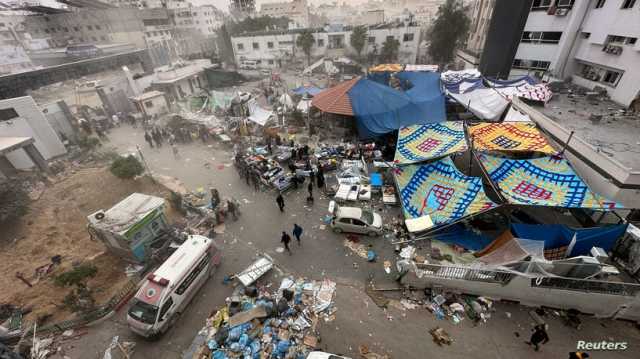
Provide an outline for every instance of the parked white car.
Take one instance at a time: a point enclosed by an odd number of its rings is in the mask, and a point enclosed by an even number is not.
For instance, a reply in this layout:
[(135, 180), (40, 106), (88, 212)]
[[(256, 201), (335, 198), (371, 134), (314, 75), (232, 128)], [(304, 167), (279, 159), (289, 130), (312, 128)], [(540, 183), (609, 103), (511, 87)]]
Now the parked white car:
[(346, 232), (362, 234), (366, 234), (370, 236), (379, 236), (383, 231), (382, 219), (380, 215), (370, 210), (356, 207), (344, 207), (340, 206), (333, 201), (331, 201), (329, 207), (329, 212), (333, 214), (331, 225), (334, 232), (339, 233)]
[(314, 351), (315, 352), (311, 352), (307, 355), (306, 359), (349, 359), (351, 358), (336, 355), (324, 352)]

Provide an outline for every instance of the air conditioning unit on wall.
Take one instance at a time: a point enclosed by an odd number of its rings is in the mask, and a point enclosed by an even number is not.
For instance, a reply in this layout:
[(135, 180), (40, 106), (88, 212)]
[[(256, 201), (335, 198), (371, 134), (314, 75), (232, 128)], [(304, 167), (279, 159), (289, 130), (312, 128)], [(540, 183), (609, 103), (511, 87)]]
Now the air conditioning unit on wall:
[(554, 13), (555, 16), (566, 16), (568, 14), (569, 10), (570, 9), (562, 8), (558, 8), (560, 9), (556, 9)]

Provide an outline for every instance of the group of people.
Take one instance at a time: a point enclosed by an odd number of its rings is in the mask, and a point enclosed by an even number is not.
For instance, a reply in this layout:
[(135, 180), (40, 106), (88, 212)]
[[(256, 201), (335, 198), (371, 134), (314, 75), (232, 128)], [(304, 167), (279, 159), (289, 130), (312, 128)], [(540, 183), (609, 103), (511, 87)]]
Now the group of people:
[[(283, 231), (282, 234), (280, 242), (283, 243), (284, 249), (290, 254), (288, 255), (292, 255), (292, 252), (289, 246), (290, 243), (292, 239), (286, 231)], [(302, 244), (301, 241), (301, 237), (303, 232), (303, 228), (295, 222), (292, 231), (292, 233), (296, 239), (299, 246), (303, 245)]]

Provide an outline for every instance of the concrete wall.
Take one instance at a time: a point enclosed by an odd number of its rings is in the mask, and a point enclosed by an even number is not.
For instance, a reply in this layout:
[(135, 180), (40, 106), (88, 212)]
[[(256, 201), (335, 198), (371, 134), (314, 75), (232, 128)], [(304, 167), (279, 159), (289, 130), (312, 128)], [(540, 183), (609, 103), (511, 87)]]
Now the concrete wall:
[[(0, 122), (0, 136), (13, 137), (33, 137), (35, 141), (34, 145), (46, 160), (66, 153), (66, 150), (55, 131), (35, 102), (30, 96), (27, 96), (5, 100), (0, 100), (0, 109), (7, 109), (12, 108), (18, 113), (19, 117), (6, 121)], [(7, 157), (16, 168), (21, 169), (26, 169), (34, 166), (33, 162), (30, 160), (24, 150), (21, 149), (8, 154)]]
[[(167, 102), (164, 96), (159, 96), (141, 102), (140, 106), (144, 106), (144, 110), (147, 115), (151, 117), (155, 115), (160, 115), (164, 114), (168, 112), (168, 107)], [(149, 106), (149, 102), (150, 104), (152, 106)]]
[(68, 139), (72, 139), (75, 135), (75, 131), (71, 123), (72, 119), (69, 117), (70, 113), (67, 113), (63, 107), (67, 105), (62, 101), (47, 104), (40, 106), (47, 119), (54, 130), (59, 134), (63, 134)]
[(640, 321), (640, 296), (629, 296), (605, 294), (589, 292), (539, 287), (532, 286), (532, 279), (516, 275), (507, 285), (460, 279), (450, 279), (426, 276), (419, 278), (411, 271), (403, 278), (402, 283), (420, 288), (438, 286), (458, 292), (486, 296), (493, 299), (516, 301), (529, 306), (543, 306), (562, 309), (575, 309), (601, 317), (612, 317)]

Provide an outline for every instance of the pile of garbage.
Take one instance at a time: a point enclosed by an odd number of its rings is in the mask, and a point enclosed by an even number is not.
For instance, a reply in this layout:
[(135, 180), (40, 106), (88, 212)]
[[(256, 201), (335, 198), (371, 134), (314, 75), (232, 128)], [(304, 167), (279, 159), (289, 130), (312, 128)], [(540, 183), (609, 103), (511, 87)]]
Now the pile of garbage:
[(271, 358), (285, 358), (304, 359), (317, 345), (319, 338), (317, 327), (321, 319), (328, 321), (334, 320), (336, 309), (332, 302), (337, 283), (327, 279), (320, 281), (310, 281), (285, 277), (277, 291), (270, 293), (266, 287), (238, 286), (224, 307), (212, 313), (194, 341), (191, 348), (183, 355), (184, 359), (201, 359), (205, 358), (224, 359), (239, 358), (248, 359)]

